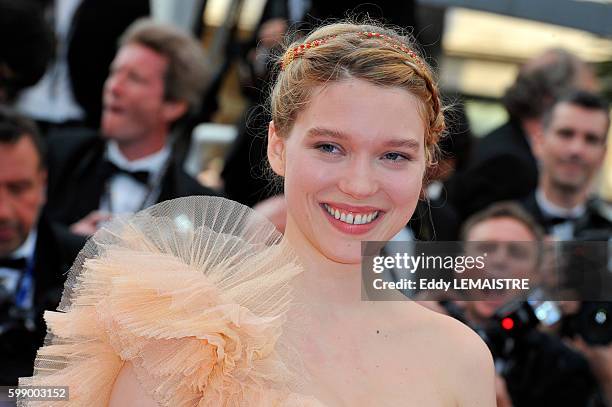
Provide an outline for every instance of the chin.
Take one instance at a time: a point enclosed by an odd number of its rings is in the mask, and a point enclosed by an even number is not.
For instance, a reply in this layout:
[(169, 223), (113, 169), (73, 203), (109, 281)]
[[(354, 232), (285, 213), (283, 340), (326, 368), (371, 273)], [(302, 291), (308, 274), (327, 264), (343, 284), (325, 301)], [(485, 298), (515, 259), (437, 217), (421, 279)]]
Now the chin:
[(481, 318), (488, 319), (493, 317), (494, 316), (497, 309), (497, 306), (492, 304), (484, 304), (480, 303), (475, 306), (475, 308), (476, 314)]
[[(336, 263), (351, 265), (360, 265), (362, 261), (361, 250), (361, 241), (352, 241), (350, 242), (344, 241), (342, 242), (319, 242), (322, 248), (320, 250), (326, 258)], [(334, 248), (334, 250), (326, 249), (327, 248)]]
[(361, 265), (362, 261), (361, 253), (358, 257), (350, 254), (344, 255), (336, 253), (324, 253), (328, 259), (336, 263), (346, 265), (352, 265), (356, 266)]
[(119, 132), (116, 127), (111, 127), (107, 129), (103, 128), (102, 133), (104, 138), (108, 140), (114, 141), (120, 144), (123, 142), (129, 142), (131, 138), (128, 134), (127, 136), (124, 132)]
[(103, 118), (101, 125), (101, 132), (106, 139), (119, 141), (126, 138), (124, 135), (126, 132), (127, 127), (120, 122), (109, 118), (106, 122)]
[(105, 126), (104, 121), (101, 126), (101, 132), (104, 137), (108, 139), (116, 139), (116, 126), (108, 125), (107, 123)]
[(577, 181), (573, 180), (569, 181), (570, 180), (565, 180), (557, 183), (557, 184), (563, 191), (567, 191), (568, 192), (573, 193), (579, 190), (587, 181), (585, 180), (581, 180)]

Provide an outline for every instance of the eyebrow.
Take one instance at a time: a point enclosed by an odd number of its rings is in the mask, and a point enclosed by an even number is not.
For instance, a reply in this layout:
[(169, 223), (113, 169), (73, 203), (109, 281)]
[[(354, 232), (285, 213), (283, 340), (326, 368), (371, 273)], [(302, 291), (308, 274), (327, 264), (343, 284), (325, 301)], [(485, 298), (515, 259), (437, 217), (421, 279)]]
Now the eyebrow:
[[(319, 127), (315, 127), (308, 130), (306, 136), (310, 138), (321, 136), (329, 137), (341, 140), (345, 140), (349, 138), (347, 134), (337, 130), (333, 129)], [(419, 151), (420, 144), (417, 140), (413, 139), (401, 138), (397, 138), (385, 141), (383, 145), (387, 148), (406, 148), (412, 150)]]

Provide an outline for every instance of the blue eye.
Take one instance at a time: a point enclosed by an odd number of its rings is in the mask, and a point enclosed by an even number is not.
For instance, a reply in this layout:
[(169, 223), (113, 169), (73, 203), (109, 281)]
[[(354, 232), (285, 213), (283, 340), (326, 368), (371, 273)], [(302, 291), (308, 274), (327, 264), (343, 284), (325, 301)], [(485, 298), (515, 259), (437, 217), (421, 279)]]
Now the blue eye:
[(332, 144), (326, 144), (328, 143), (324, 144), (321, 144), (316, 146), (316, 149), (329, 154), (336, 154), (339, 152), (339, 148), (336, 146)]
[(409, 159), (408, 157), (407, 157), (403, 154), (396, 152), (388, 152), (390, 153), (386, 153), (383, 155), (383, 159), (389, 160), (392, 161), (399, 161)]

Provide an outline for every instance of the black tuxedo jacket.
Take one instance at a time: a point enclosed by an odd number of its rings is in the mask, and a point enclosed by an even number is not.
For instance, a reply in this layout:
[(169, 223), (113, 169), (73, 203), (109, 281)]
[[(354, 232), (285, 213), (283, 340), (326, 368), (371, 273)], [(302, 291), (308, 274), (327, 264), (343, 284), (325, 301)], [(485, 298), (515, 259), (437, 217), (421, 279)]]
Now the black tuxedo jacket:
[(544, 215), (541, 210), (536, 200), (535, 191), (524, 197), (517, 202), (523, 207), (523, 209), (531, 215), (534, 221), (544, 228), (544, 232), (549, 233), (551, 228), (548, 224), (548, 219)]
[[(100, 200), (104, 193), (105, 185), (102, 167), (106, 142), (100, 135), (92, 134), (72, 134), (60, 135), (49, 140), (48, 163), (49, 173), (47, 210), (51, 219), (65, 225), (70, 225), (78, 221), (99, 208)], [(214, 191), (201, 185), (184, 171), (181, 164), (173, 156), (161, 181), (161, 190), (157, 202), (193, 195), (218, 195)]]
[[(33, 309), (34, 325), (33, 330), (19, 328), (0, 334), (0, 360), (2, 360), (0, 371), (0, 385), (16, 385), (18, 377), (31, 376), (36, 352), (43, 343), (46, 332), (43, 316), (44, 310), (55, 310), (59, 304), (63, 290), (66, 274), (85, 242), (84, 238), (70, 234), (65, 227), (51, 223), (44, 213), (38, 221), (37, 238), (34, 257), (34, 290)], [(13, 317), (12, 321), (20, 321)], [(1, 318), (8, 318), (5, 314)]]
[(510, 121), (483, 138), (477, 145), (469, 165), (466, 170), (453, 176), (447, 183), (447, 187), (449, 199), (464, 220), (472, 214), (487, 207), (494, 202), (506, 200), (518, 200), (535, 190), (538, 180), (537, 162), (531, 151), (526, 135), (518, 123)]
[[(602, 207), (603, 201), (596, 199), (589, 199), (586, 204), (586, 210), (583, 216), (577, 219), (574, 225), (574, 238), (579, 240), (600, 241), (604, 241), (609, 240), (612, 236), (612, 221), (604, 212)], [(534, 219), (539, 224), (543, 227), (546, 233), (550, 233), (553, 226), (548, 218), (543, 213), (536, 200), (535, 191), (530, 194), (519, 201), (521, 205)]]

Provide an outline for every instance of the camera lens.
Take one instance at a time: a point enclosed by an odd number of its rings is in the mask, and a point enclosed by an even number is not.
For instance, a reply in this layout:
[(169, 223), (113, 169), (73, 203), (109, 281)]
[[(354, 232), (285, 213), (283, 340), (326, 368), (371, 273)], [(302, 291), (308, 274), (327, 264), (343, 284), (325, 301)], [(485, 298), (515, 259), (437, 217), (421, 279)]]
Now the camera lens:
[(583, 303), (581, 314), (582, 315), (581, 322), (580, 333), (586, 342), (595, 345), (605, 345), (612, 342), (612, 305), (609, 303)]

